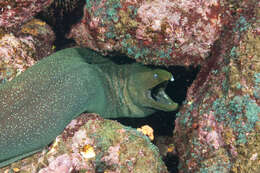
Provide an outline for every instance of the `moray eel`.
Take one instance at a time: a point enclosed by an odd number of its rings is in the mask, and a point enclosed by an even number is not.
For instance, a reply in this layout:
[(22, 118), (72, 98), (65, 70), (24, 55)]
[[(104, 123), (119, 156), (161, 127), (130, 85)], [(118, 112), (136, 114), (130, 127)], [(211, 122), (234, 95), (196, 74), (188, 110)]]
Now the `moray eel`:
[(39, 151), (44, 147), (52, 142), (64, 129), (68, 123), (79, 115), (84, 112), (94, 112), (99, 114), (105, 118), (132, 117), (144, 117), (149, 115), (157, 110), (172, 111), (177, 109), (178, 104), (171, 100), (164, 91), (168, 81), (173, 78), (171, 73), (161, 69), (152, 69), (136, 63), (123, 65), (118, 65), (94, 52), (88, 49), (82, 48), (69, 48), (57, 52), (43, 59), (10, 82), (0, 85), (0, 168)]

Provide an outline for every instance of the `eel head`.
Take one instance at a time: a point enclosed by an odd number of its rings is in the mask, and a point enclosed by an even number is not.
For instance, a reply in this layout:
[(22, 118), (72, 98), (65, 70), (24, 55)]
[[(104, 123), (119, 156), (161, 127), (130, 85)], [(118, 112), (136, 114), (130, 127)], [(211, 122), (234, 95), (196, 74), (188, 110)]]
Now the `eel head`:
[(144, 68), (144, 67), (140, 70), (139, 68), (138, 72), (133, 75), (132, 76), (130, 81), (131, 91), (131, 95), (132, 99), (138, 106), (142, 105), (147, 109), (159, 110), (166, 111), (173, 111), (177, 109), (178, 108), (178, 104), (173, 101), (167, 94), (165, 90), (169, 81), (173, 81), (174, 80), (172, 74), (165, 70), (161, 69), (154, 69)]

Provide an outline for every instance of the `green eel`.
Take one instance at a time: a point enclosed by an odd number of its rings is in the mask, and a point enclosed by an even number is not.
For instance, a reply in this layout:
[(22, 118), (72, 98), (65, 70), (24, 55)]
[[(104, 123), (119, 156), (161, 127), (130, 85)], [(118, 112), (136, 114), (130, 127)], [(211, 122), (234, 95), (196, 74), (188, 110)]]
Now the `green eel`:
[(82, 48), (68, 48), (57, 52), (43, 59), (10, 82), (0, 85), (0, 168), (39, 151), (44, 147), (52, 142), (64, 129), (68, 123), (79, 115), (84, 112), (94, 112), (99, 114), (105, 118), (132, 117), (144, 117), (149, 115), (157, 110), (172, 111), (177, 109), (178, 104), (171, 100), (164, 91), (169, 80), (173, 79), (172, 74), (163, 69), (152, 69), (136, 63), (121, 65), (116, 64), (111, 61), (88, 49)]

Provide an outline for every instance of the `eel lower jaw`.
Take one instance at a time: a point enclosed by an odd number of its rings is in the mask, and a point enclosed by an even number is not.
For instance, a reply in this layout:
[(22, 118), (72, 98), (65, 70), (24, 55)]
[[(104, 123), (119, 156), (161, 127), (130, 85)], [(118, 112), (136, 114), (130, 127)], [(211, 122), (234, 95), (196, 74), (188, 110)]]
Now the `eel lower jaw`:
[(168, 81), (164, 81), (150, 89), (148, 89), (147, 96), (149, 100), (149, 101), (153, 108), (165, 111), (173, 111), (177, 109), (178, 108), (178, 104), (173, 101), (165, 92), (166, 86), (167, 88)]

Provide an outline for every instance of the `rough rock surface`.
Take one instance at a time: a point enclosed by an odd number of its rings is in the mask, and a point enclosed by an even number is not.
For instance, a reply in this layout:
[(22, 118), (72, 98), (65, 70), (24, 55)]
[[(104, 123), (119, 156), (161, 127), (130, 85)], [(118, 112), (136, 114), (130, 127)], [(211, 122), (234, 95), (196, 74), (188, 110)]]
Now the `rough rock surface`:
[(55, 38), (55, 36), (51, 28), (46, 23), (41, 21), (37, 19), (33, 19), (20, 27), (19, 27), (18, 31), (14, 33), (6, 31), (0, 28), (0, 84), (6, 81), (9, 81), (32, 65), (38, 60), (52, 53), (54, 50), (52, 46)]
[(175, 122), (174, 139), (177, 152), (180, 159), (179, 168), (179, 173), (199, 172), (216, 173), (214, 172), (230, 173), (246, 172), (253, 173), (260, 172), (260, 94), (260, 39), (259, 35), (260, 27), (256, 20), (260, 13), (260, 9), (256, 7), (257, 1), (239, 1), (236, 8), (234, 20), (224, 32), (218, 44), (216, 44), (212, 52), (212, 56), (207, 61), (207, 66), (202, 68), (193, 84), (189, 89), (187, 95), (187, 99), (179, 113)]
[(0, 3), (0, 27), (6, 28), (15, 27), (19, 25), (21, 25), (27, 22), (33, 18), (33, 16), (42, 10), (50, 5), (53, 1), (54, 0), (25, 0), (27, 1), (21, 0), (1, 0)]
[(132, 0), (97, 0), (86, 0), (86, 5), (84, 11), (84, 16), (82, 20), (72, 28), (69, 38), (74, 38), (77, 43), (82, 46), (91, 48), (104, 54), (115, 51), (122, 53), (145, 64), (166, 65), (188, 65), (193, 64), (197, 65), (202, 63), (209, 54), (213, 44), (219, 37), (227, 16), (225, 9), (226, 8), (222, 0), (154, 0), (148, 1), (142, 0), (138, 1)]
[(18, 161), (4, 168), (0, 168), (0, 172), (4, 172), (10, 170), (18, 170), (23, 173), (57, 173), (82, 172), (97, 173), (95, 172), (120, 173), (124, 172), (143, 173), (167, 173), (167, 170), (160, 157), (158, 149), (150, 142), (149, 138), (136, 130), (122, 125), (115, 121), (110, 120), (106, 120), (95, 114), (83, 114), (68, 125), (63, 133), (59, 136), (56, 139), (50, 147), (42, 152), (33, 155), (20, 161)]
[[(150, 1), (131, 1), (108, 0), (102, 1), (86, 0), (86, 6), (83, 20), (72, 28), (70, 36), (74, 38), (78, 44), (92, 48), (105, 54), (114, 51), (118, 51), (146, 64), (180, 65), (203, 64), (201, 70), (187, 94), (187, 100), (184, 104), (175, 123), (176, 127), (174, 133), (175, 149), (180, 159), (179, 166), (179, 172), (247, 172), (251, 173), (260, 172), (260, 126), (259, 122), (260, 116), (259, 104), (260, 83), (259, 44), (260, 26), (255, 20), (260, 15), (259, 2), (253, 0), (249, 1), (217, 0), (207, 1), (202, 0), (200, 4), (196, 1), (176, 0)], [(129, 153), (133, 146), (139, 146), (145, 143), (143, 139), (127, 133), (132, 130), (121, 127), (115, 134), (106, 129), (101, 134), (108, 139), (112, 136), (116, 138), (115, 143), (104, 139), (94, 130), (107, 120), (91, 116), (98, 121), (90, 120), (94, 124), (93, 133), (76, 128), (70, 128), (63, 133), (49, 149), (18, 162), (14, 163), (8, 167), (0, 169), (0, 173), (10, 169), (14, 171), (29, 172), (46, 172), (82, 170), (89, 166), (89, 172), (102, 171), (113, 172), (119, 171), (115, 165), (122, 165), (130, 172), (134, 170), (138, 171), (136, 165), (143, 166), (141, 170), (148, 165), (138, 159), (148, 159), (153, 154), (152, 163), (148, 164), (150, 169), (157, 164), (155, 171), (166, 172), (166, 168), (158, 157), (157, 151), (150, 148), (150, 152)], [(1, 58), (8, 54), (18, 55), (16, 59), (9, 58), (8, 63), (2, 63), (0, 70), (14, 63), (15, 68), (2, 73), (1, 80), (9, 80), (15, 76), (18, 68), (25, 69), (34, 62), (33, 58), (28, 58), (39, 52), (34, 50), (46, 47), (42, 46), (35, 48), (32, 44), (31, 40), (23, 42), (16, 34), (6, 33), (5, 29), (0, 29), (0, 47), (6, 50), (0, 52)], [(29, 20), (34, 12), (27, 16), (19, 15), (20, 9), (15, 15), (13, 6), (4, 6), (2, 1), (0, 9), (0, 26), (12, 27)], [(80, 145), (83, 140), (76, 141), (81, 150), (77, 149), (63, 142), (71, 142), (74, 136), (79, 133), (86, 134), (93, 134), (84, 145)], [(6, 47), (6, 40), (11, 40), (16, 46), (10, 49)], [(224, 30), (225, 18), (227, 14), (233, 16)], [(29, 26), (25, 33), (34, 33)], [(153, 146), (147, 141), (145, 149)], [(226, 12), (225, 3), (229, 4), (229, 8)], [(9, 20), (7, 13), (13, 14)], [(108, 121), (107, 125), (111, 126), (112, 121)], [(18, 53), (27, 49), (27, 53)], [(126, 139), (124, 147), (121, 142)], [(120, 158), (132, 158), (127, 160), (122, 160)], [(76, 152), (75, 156), (68, 151)], [(132, 154), (136, 156), (137, 160), (133, 159)], [(164, 148), (163, 154), (169, 148)], [(20, 66), (21, 61), (26, 65)], [(20, 60), (21, 56), (27, 58)], [(86, 162), (80, 162), (86, 158)]]

